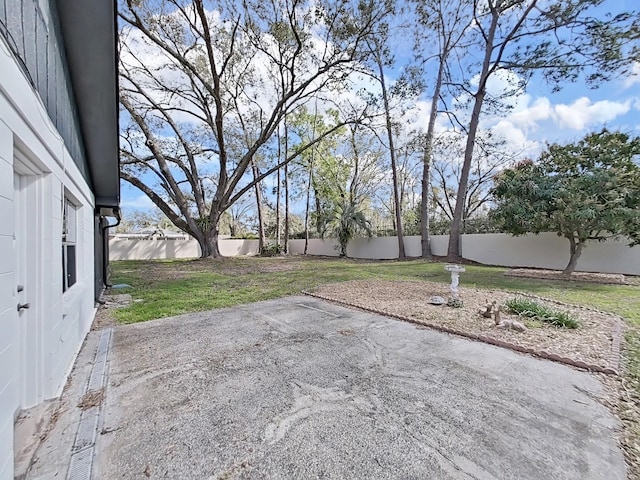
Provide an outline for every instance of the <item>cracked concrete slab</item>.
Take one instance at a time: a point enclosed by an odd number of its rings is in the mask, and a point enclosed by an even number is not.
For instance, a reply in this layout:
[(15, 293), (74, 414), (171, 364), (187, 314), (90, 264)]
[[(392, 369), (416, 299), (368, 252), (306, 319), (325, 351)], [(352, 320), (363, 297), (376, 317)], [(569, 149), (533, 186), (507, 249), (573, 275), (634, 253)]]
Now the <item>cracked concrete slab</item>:
[(594, 376), (564, 366), (359, 311), (350, 310), (309, 297), (293, 297), (200, 313), (115, 328), (102, 430), (95, 447), (94, 478), (274, 479), (307, 478), (365, 479), (374, 478), (499, 479), (509, 478), (626, 479), (625, 461), (614, 437), (619, 426), (614, 416), (596, 400), (603, 389)]

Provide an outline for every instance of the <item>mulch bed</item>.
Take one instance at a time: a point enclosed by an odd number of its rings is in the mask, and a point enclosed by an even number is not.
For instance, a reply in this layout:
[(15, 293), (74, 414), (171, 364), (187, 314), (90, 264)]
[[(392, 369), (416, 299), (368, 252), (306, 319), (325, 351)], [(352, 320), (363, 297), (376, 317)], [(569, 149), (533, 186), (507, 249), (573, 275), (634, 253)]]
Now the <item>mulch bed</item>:
[[(377, 281), (362, 280), (322, 286), (310, 294), (320, 298), (429, 327), (438, 330), (574, 366), (588, 370), (612, 374), (618, 374), (623, 323), (618, 316), (593, 309), (567, 304), (522, 293), (516, 294), (502, 291), (461, 288), (460, 293), (464, 303), (461, 308), (431, 305), (427, 300), (434, 295), (448, 297), (448, 286), (438, 283), (426, 282)], [(578, 329), (561, 328), (541, 322), (535, 322), (510, 314), (503, 313), (503, 318), (520, 321), (529, 328), (524, 333), (496, 328), (493, 320), (482, 317), (479, 312), (489, 300), (501, 304), (515, 296), (528, 297), (557, 310), (563, 310), (577, 318), (580, 325)]]

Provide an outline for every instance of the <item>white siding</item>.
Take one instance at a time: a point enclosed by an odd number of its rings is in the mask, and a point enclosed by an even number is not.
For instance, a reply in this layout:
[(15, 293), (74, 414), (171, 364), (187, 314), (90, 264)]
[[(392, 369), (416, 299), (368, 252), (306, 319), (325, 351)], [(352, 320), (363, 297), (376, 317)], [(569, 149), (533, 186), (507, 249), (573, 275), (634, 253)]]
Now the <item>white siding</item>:
[[(0, 266), (0, 480), (13, 479), (13, 423), (16, 412), (39, 401), (60, 395), (76, 356), (94, 318), (94, 215), (94, 200), (90, 189), (67, 150), (61, 137), (50, 120), (42, 103), (16, 64), (5, 44), (0, 37), (0, 153)], [(37, 277), (28, 294), (32, 307), (29, 313), (35, 315), (40, 337), (37, 342), (37, 395), (24, 399), (20, 393), (22, 379), (18, 373), (23, 367), (20, 353), (14, 253), (14, 196), (13, 173), (16, 166), (15, 151), (21, 151), (40, 171), (35, 182), (38, 195), (39, 220), (26, 217), (17, 221), (36, 222), (37, 237), (34, 241), (35, 249), (29, 260)], [(62, 281), (61, 235), (62, 231), (61, 205), (63, 189), (67, 191), (78, 205), (77, 283), (63, 294)]]
[(12, 131), (0, 120), (0, 253), (0, 320), (0, 480), (13, 478), (13, 414), (17, 405), (17, 380), (13, 377), (15, 369), (17, 352), (16, 347), (17, 330), (14, 299), (13, 258), (12, 252), (13, 248), (13, 150)]

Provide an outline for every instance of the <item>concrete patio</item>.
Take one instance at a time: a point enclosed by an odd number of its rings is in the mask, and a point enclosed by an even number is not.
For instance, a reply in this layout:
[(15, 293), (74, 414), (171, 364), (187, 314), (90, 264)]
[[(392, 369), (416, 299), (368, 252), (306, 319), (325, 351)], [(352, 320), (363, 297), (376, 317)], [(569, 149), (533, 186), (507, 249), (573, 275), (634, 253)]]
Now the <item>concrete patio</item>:
[[(250, 478), (271, 479), (316, 478), (357, 479), (388, 478), (479, 479), (573, 479), (626, 479), (624, 459), (615, 438), (619, 423), (597, 400), (603, 389), (594, 376), (561, 365), (420, 328), (407, 323), (341, 307), (307, 297), (293, 297), (114, 328), (105, 387), (101, 404), (93, 459), (93, 479), (136, 478), (209, 479)], [(29, 478), (66, 478), (75, 433), (65, 415), (79, 417), (73, 401), (67, 401), (68, 408), (38, 451)], [(100, 349), (95, 337), (85, 348)]]

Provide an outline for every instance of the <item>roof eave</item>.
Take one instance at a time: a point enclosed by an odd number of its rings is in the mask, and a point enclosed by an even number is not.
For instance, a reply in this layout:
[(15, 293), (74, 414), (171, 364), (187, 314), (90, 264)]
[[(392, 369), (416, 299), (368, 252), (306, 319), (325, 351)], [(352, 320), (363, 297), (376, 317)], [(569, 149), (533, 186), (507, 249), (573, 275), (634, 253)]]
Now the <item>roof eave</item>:
[(101, 207), (117, 208), (120, 201), (119, 162), (118, 85), (117, 62), (117, 23), (116, 18), (117, 8), (115, 0), (56, 0), (71, 78), (87, 159), (92, 187), (97, 209)]

